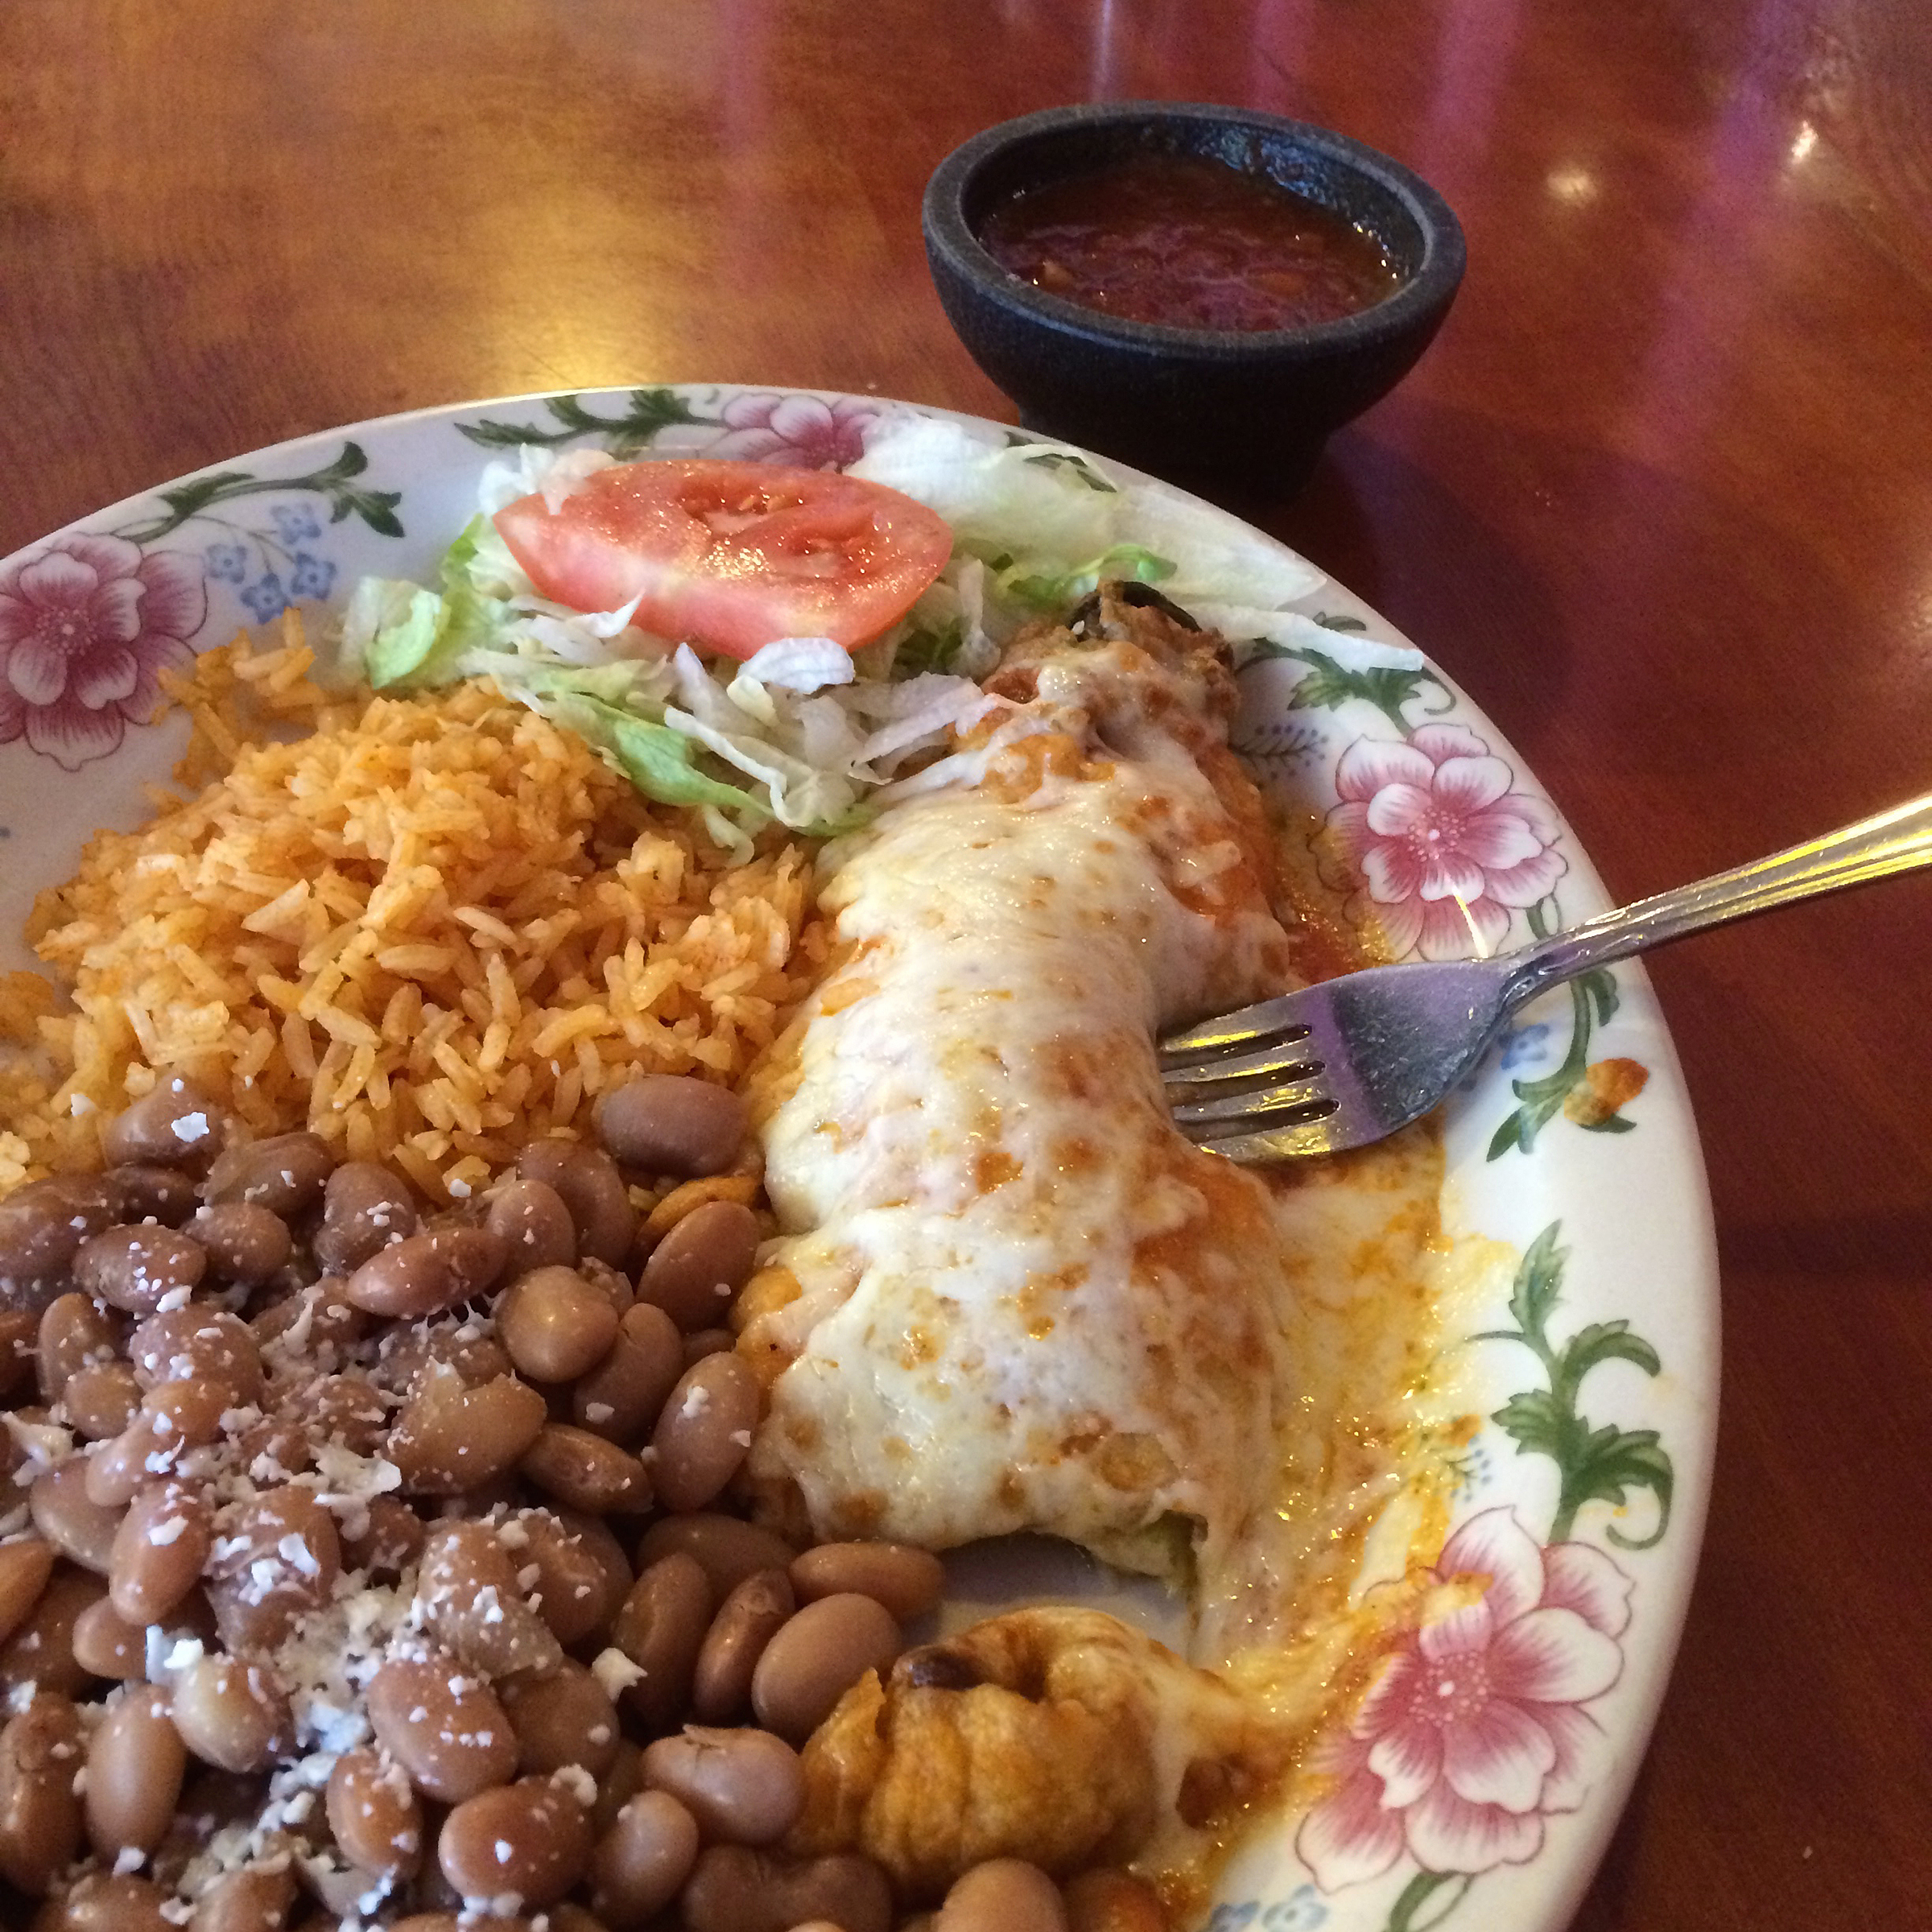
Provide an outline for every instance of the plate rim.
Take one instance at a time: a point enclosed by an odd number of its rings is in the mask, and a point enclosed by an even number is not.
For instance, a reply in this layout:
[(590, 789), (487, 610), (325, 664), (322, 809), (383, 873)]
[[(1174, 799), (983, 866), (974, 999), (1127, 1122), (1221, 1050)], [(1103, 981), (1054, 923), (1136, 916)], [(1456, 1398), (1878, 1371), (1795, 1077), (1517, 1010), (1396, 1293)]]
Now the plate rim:
[[(1703, 1371), (1685, 1392), (1689, 1405), (1671, 1438), (1677, 1476), (1670, 1518), (1674, 1537), (1662, 1567), (1645, 1577), (1649, 1603), (1638, 1701), (1618, 1715), (1609, 1766), (1588, 1790), (1560, 1840), (1524, 1864), (1501, 1868), (1514, 1881), (1505, 1889), (1523, 1910), (1486, 1919), (1496, 1932), (1560, 1932), (1594, 1878), (1662, 1712), (1699, 1568), (1708, 1509), (1721, 1389), (1719, 1281), (1713, 1202), (1680, 1059), (1640, 962), (1618, 968), (1624, 989), (1636, 994), (1654, 1023), (1650, 1074), (1667, 1106), (1645, 1126), (1670, 1146), (1679, 1173), (1674, 1261), (1690, 1294), (1677, 1311)], [(458, 417), (544, 406), (566, 398), (603, 404), (651, 390), (724, 397), (798, 398), (946, 419), (1027, 441), (1055, 442), (991, 419), (938, 405), (872, 394), (788, 384), (683, 382), (533, 391), (422, 406), (300, 434), (188, 470), (73, 519), (0, 559), (0, 580), (64, 536), (91, 535), (175, 491), (242, 464), (280, 464), (339, 441), (383, 438), (418, 427), (457, 427)], [(1458, 715), (1481, 724), (1488, 749), (1504, 759), (1553, 812), (1584, 914), (1609, 906), (1601, 880), (1552, 793), (1462, 686), (1423, 651), (1430, 674), (1451, 696)], [(1328, 1921), (1330, 1914), (1259, 1918), (1263, 1902), (1217, 1904), (1206, 1922), (1217, 1932), (1260, 1922), (1286, 1931)], [(1087, 452), (1106, 473), (1159, 484), (1292, 556), (1301, 553), (1236, 515), (1117, 460)], [(1364, 599), (1324, 572), (1323, 585), (1373, 621), (1389, 642), (1421, 649)], [(216, 641), (206, 619), (195, 635), (198, 649)], [(4, 800), (6, 764), (0, 764), (0, 802)], [(477, 470), (493, 452), (477, 449)]]

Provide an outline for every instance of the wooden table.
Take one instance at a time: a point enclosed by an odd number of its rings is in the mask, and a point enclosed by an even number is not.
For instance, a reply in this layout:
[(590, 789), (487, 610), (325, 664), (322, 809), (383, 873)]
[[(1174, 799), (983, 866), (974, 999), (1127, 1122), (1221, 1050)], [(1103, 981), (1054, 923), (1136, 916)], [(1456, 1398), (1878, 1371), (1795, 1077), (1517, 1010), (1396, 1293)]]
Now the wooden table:
[[(1337, 439), (1311, 486), (1274, 526), (1401, 624), (1468, 687), (1554, 792), (1616, 893), (1633, 897), (1856, 816), (1932, 783), (1932, 11), (1914, 0), (1005, 0), (985, 6), (820, 0), (338, 0), (301, 10), (234, 0), (10, 0), (0, 20), (0, 555), (118, 496), (270, 441), (389, 411), (503, 393), (694, 377), (862, 389), (1009, 415), (949, 332), (925, 274), (917, 211), (926, 175), (958, 139), (1009, 114), (1075, 99), (1143, 96), (1226, 100), (1332, 124), (1405, 159), (1443, 189), (1468, 228), (1471, 273), (1441, 340), (1394, 397)], [(1932, 1046), (1930, 881), (1802, 911), (1658, 959), (1654, 969), (1701, 1119), (1724, 1264), (1726, 1391), (1714, 1510), (1682, 1656), (1637, 1793), (1579, 1923), (1593, 1932), (1750, 1932), (1932, 1924), (1932, 1524), (1924, 1448), (1932, 1413)]]

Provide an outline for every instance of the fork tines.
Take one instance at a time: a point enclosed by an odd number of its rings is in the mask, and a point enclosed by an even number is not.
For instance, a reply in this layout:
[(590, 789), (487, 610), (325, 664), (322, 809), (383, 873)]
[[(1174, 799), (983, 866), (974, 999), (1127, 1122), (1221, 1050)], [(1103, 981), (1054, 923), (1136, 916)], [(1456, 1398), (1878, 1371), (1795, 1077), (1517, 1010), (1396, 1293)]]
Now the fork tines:
[(1232, 1129), (1249, 1136), (1290, 1129), (1323, 1120), (1336, 1112), (1337, 1102), (1325, 1077), (1325, 1065), (1308, 1023), (1278, 1011), (1286, 1001), (1276, 1000), (1232, 1013), (1161, 1042), (1161, 1067), (1175, 1124), (1191, 1141), (1212, 1146)]

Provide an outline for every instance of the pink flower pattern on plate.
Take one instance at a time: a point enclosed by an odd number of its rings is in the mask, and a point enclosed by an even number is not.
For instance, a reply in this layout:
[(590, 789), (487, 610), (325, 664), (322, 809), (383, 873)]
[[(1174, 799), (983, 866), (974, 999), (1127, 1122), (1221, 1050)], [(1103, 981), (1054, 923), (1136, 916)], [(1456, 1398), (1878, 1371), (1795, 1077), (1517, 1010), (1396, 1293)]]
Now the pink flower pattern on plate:
[(1546, 1814), (1577, 1810), (1587, 1789), (1583, 1771), (1601, 1728), (1583, 1707), (1613, 1686), (1623, 1667), (1619, 1638), (1629, 1624), (1632, 1581), (1606, 1554), (1591, 1545), (1568, 1541), (1541, 1548), (1505, 1507), (1476, 1514), (1451, 1535), (1437, 1563), (1439, 1579), (1487, 1577), (1482, 1595), (1422, 1625), (1393, 1655), (1325, 1763), (1337, 1781), (1302, 1822), (1295, 1848), (1325, 1892), (1380, 1876), (1406, 1852), (1427, 1872), (1473, 1873), (1534, 1859), (1542, 1845)]
[(778, 462), (814, 469), (840, 467), (858, 460), (865, 452), (865, 432), (882, 412), (878, 407), (861, 398), (843, 396), (830, 402), (806, 395), (744, 394), (734, 397), (721, 411), (726, 431), (708, 446), (706, 455), (720, 459)]
[(157, 671), (192, 663), (189, 642), (206, 618), (206, 594), (199, 567), (169, 552), (145, 554), (134, 543), (114, 536), (69, 535), (55, 539), (45, 549), (0, 575), (0, 744), (25, 737), (33, 749), (72, 771), (116, 750), (129, 722), (145, 723), (159, 704)]
[(1403, 741), (1360, 739), (1343, 753), (1335, 774), (1340, 803), (1327, 814), (1328, 844), (1343, 860), (1356, 890), (1348, 910), (1359, 923), (1377, 925), (1393, 957), (1418, 951), (1427, 960), (1482, 956), (1500, 949), (1513, 912), (1540, 902), (1568, 869), (1566, 859), (1552, 848), (1559, 828), (1545, 803), (1513, 787), (1513, 773), (1472, 731), (1457, 724), (1421, 726)]

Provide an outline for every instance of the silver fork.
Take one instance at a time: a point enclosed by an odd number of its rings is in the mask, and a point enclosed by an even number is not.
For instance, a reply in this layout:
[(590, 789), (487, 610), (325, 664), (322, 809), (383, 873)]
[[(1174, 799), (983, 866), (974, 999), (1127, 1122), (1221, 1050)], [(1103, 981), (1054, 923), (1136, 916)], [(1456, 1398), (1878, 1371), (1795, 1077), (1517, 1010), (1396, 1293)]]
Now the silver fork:
[(1486, 960), (1396, 964), (1361, 970), (1205, 1021), (1160, 1042), (1160, 1062), (1176, 1123), (1190, 1140), (1238, 1162), (1253, 1163), (1340, 1151), (1385, 1137), (1433, 1110), (1476, 1065), (1513, 1011), (1548, 988), (1639, 952), (1725, 922), (1932, 865), (1932, 793), (1764, 859), (1616, 910), (1525, 948)]

